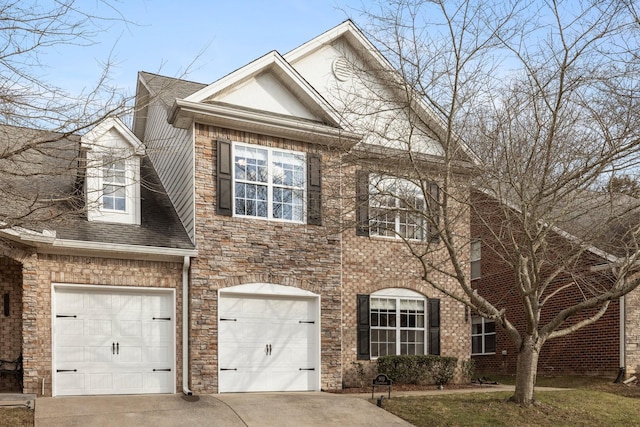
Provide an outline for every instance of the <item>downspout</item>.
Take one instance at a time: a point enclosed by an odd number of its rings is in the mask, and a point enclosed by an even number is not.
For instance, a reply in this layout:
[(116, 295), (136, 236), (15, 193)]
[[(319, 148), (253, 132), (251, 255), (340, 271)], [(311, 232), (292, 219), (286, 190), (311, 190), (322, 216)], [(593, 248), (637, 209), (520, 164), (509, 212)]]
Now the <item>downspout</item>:
[(625, 299), (624, 295), (619, 298), (619, 366), (620, 366), (617, 378), (614, 382), (618, 383), (624, 380), (626, 372), (626, 341), (626, 324), (625, 320), (626, 316), (625, 309)]
[(183, 284), (182, 293), (182, 299), (183, 303), (182, 310), (182, 360), (183, 364), (182, 369), (183, 377), (182, 381), (183, 387), (183, 393), (188, 396), (194, 395), (188, 386), (189, 376), (189, 295), (189, 279), (190, 257), (184, 256), (183, 261), (182, 284)]

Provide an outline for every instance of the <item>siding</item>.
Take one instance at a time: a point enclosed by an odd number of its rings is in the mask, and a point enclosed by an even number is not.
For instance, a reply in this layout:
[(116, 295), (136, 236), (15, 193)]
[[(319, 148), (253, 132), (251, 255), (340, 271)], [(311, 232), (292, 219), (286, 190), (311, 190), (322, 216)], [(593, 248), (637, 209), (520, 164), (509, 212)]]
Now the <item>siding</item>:
[(147, 123), (145, 143), (147, 147), (147, 153), (153, 164), (167, 193), (185, 229), (192, 241), (195, 242), (194, 204), (193, 190), (194, 182), (193, 134), (192, 129), (181, 129), (175, 128), (167, 123), (167, 110), (161, 103), (156, 102), (149, 106), (149, 116)]

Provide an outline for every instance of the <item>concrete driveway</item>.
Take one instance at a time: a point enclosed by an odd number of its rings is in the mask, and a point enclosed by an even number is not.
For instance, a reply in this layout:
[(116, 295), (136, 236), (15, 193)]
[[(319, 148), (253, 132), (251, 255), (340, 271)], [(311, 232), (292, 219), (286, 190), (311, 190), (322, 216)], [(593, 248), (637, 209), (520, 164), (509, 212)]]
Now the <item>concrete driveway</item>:
[(194, 399), (177, 395), (155, 395), (37, 398), (35, 408), (35, 427), (78, 426), (151, 426), (155, 427), (172, 426), (218, 426), (222, 427), (319, 426), (373, 426), (406, 427), (410, 424), (357, 396), (338, 394), (306, 393), (249, 393), (204, 395)]

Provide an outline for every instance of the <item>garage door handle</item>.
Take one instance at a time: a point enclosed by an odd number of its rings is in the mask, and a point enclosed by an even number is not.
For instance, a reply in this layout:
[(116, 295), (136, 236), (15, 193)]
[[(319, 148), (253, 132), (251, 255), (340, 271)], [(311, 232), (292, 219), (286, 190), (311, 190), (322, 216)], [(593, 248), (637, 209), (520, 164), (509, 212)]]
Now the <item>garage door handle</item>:
[(120, 355), (119, 354), (119, 343), (116, 343), (116, 354)]
[(56, 318), (77, 318), (77, 315), (56, 315)]
[(237, 368), (222, 368), (219, 370), (224, 371), (237, 371)]
[(166, 320), (168, 321), (172, 319), (169, 317), (153, 317), (152, 320)]
[(154, 367), (153, 372), (169, 372), (172, 370), (169, 368), (161, 369), (157, 369), (155, 368)]
[(112, 355), (115, 354), (115, 343), (112, 342)]
[(315, 371), (315, 368), (299, 368), (299, 371)]
[(77, 372), (77, 369), (57, 369), (56, 371), (57, 373), (66, 372)]

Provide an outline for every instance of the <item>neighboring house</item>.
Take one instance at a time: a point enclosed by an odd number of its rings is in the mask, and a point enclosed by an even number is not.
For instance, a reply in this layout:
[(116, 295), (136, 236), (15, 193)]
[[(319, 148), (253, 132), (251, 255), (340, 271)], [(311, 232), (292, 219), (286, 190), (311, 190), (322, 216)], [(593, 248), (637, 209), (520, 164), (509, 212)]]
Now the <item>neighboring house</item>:
[[(640, 372), (640, 292), (637, 290), (619, 299), (611, 302), (605, 314), (596, 322), (566, 336), (546, 341), (539, 357), (538, 374), (554, 374), (606, 375), (615, 378), (621, 367), (629, 376)], [(494, 239), (504, 219), (500, 214), (497, 200), (483, 192), (472, 191), (472, 202), (471, 235), (476, 239), (472, 245), (472, 283), (487, 300), (505, 308), (509, 318), (520, 330), (525, 324), (524, 308), (514, 288), (514, 272), (505, 263)], [(472, 314), (472, 355), (477, 371), (484, 374), (499, 373), (514, 374), (516, 369), (516, 350), (504, 331), (494, 322)], [(608, 286), (612, 281), (611, 265), (615, 265), (617, 258), (616, 248), (608, 247), (605, 242), (597, 247), (593, 246), (583, 254), (573, 270), (581, 271), (580, 278), (586, 286)], [(576, 286), (571, 286), (559, 293), (546, 304), (542, 313), (542, 323), (560, 309), (580, 301), (583, 296)], [(566, 274), (558, 276), (551, 285), (549, 292), (572, 282), (577, 279)], [(559, 244), (567, 243), (568, 234), (557, 234)], [(583, 313), (570, 321), (575, 322), (585, 317)], [(598, 215), (594, 213), (588, 217), (594, 222)], [(597, 310), (591, 310), (587, 313), (593, 314)]]
[[(358, 384), (360, 369), (371, 372), (378, 356), (388, 354), (439, 354), (468, 360), (470, 353), (470, 321), (462, 304), (433, 290), (425, 283), (420, 265), (410, 254), (401, 237), (431, 245), (434, 263), (448, 257), (432, 228), (377, 191), (387, 185), (401, 185), (412, 191), (404, 172), (395, 170), (388, 159), (401, 153), (405, 115), (386, 115), (367, 99), (360, 100), (365, 121), (345, 108), (366, 95), (350, 62), (374, 72), (367, 77), (368, 90), (387, 91), (389, 105), (397, 94), (380, 72), (393, 68), (349, 20), (284, 55), (273, 51), (209, 85), (141, 72), (138, 77), (133, 133), (114, 119), (98, 125), (73, 148), (87, 164), (87, 175), (61, 182), (70, 190), (82, 187), (87, 215), (33, 231), (2, 230), (3, 290), (8, 282), (14, 326), (11, 347), (0, 355), (4, 359), (24, 354), (24, 391), (46, 395), (142, 393), (330, 390)], [(442, 150), (433, 134), (416, 129), (412, 141), (426, 168), (440, 164)], [(438, 219), (439, 176), (431, 176), (428, 198), (415, 192), (411, 203)], [(386, 140), (367, 128), (371, 119), (398, 135)], [(417, 101), (409, 114), (437, 123), (432, 113)], [(463, 215), (456, 231), (462, 240), (470, 238), (468, 216)], [(138, 176), (152, 184), (138, 186)]]

